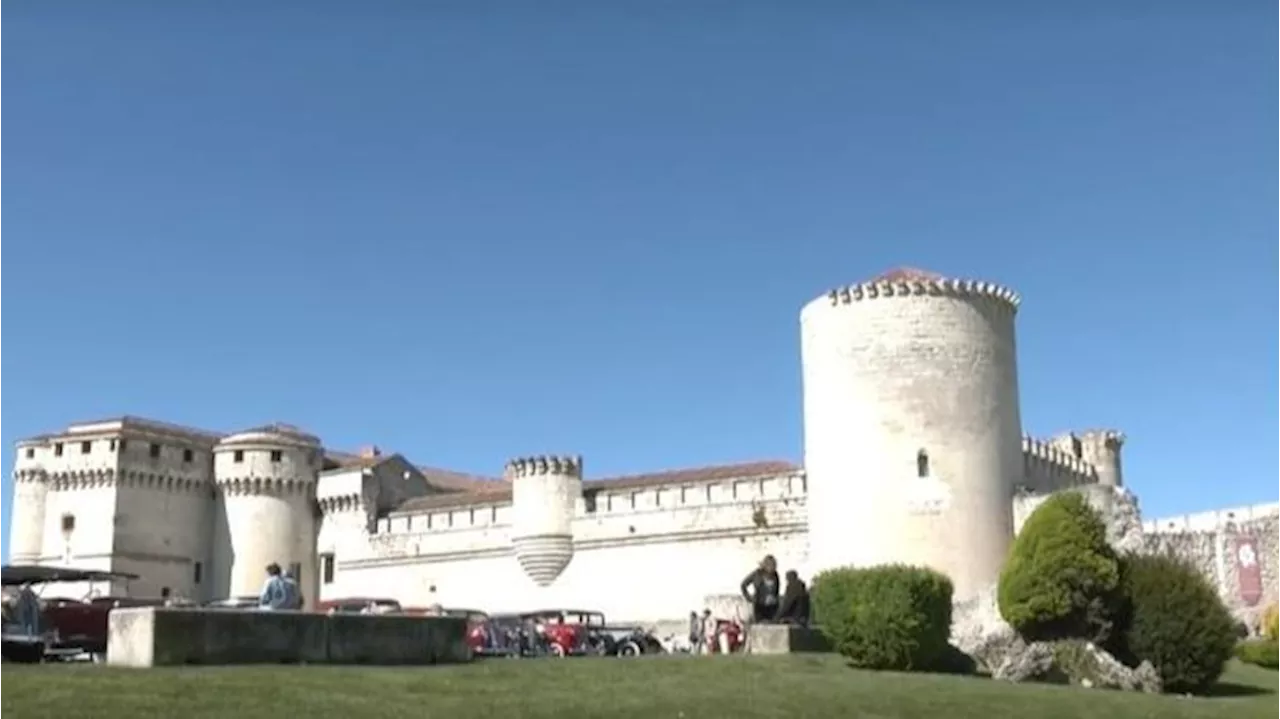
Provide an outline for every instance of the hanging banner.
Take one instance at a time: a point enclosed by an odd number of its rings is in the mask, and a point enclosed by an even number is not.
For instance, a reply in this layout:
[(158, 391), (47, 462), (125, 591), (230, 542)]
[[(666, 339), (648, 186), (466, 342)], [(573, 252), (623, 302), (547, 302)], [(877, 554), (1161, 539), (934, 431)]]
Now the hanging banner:
[(1235, 539), (1234, 558), (1240, 597), (1247, 606), (1256, 606), (1263, 596), (1262, 576), (1256, 540), (1251, 537), (1239, 537)]

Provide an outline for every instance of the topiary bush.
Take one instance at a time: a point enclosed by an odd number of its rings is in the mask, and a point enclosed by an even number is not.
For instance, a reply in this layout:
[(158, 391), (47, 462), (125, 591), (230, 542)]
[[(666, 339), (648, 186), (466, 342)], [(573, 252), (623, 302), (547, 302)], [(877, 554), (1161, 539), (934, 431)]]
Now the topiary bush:
[(1280, 644), (1274, 639), (1255, 639), (1241, 642), (1236, 645), (1234, 651), (1235, 657), (1241, 661), (1269, 669), (1275, 669), (1280, 668)]
[(1013, 543), (999, 579), (997, 597), (1001, 616), (1027, 641), (1052, 641), (1062, 639), (1082, 639), (1102, 644), (1110, 634), (1119, 581), (1119, 560), (1107, 542), (1105, 526), (1098, 515), (1078, 493), (1066, 492), (1050, 496), (1028, 518)]
[(953, 585), (948, 577), (931, 569), (898, 565), (887, 565), (869, 568), (841, 568), (819, 573), (812, 582), (811, 601), (814, 619), (831, 641), (835, 649), (860, 668), (903, 671), (947, 668), (952, 614)]
[(1116, 617), (1118, 630), (1111, 645), (1113, 654), (1131, 666), (1143, 660), (1150, 661), (1160, 673), (1166, 692), (1200, 692), (1212, 685), (1219, 677), (1237, 642), (1234, 620), (1215, 589), (1201, 573), (1180, 559), (1167, 555), (1131, 555), (1123, 558), (1121, 564), (1121, 601)]
[(1261, 623), (1261, 634), (1265, 638), (1275, 642), (1280, 638), (1280, 607), (1277, 603), (1273, 602), (1265, 608)]

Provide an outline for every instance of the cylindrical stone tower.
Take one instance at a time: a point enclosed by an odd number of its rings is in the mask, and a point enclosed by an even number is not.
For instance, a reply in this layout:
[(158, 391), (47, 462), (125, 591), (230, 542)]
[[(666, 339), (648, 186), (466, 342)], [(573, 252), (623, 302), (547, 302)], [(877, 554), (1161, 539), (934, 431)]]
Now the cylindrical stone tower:
[(539, 456), (512, 460), (506, 464), (504, 475), (512, 484), (513, 505), (512, 540), (516, 557), (526, 574), (540, 587), (550, 586), (570, 563), (573, 555), (573, 537), (572, 524), (578, 499), (582, 492), (582, 457)]
[[(18, 457), (15, 462), (13, 474), (13, 491), (10, 521), (9, 560), (12, 564), (34, 564), (42, 556), (48, 488), (46, 471), (42, 465), (39, 453), (43, 450), (36, 443), (18, 443)], [(33, 456), (26, 456), (29, 450)]]
[(1108, 486), (1123, 487), (1123, 477), (1121, 459), (1121, 451), (1125, 438), (1123, 434), (1114, 430), (1091, 430), (1082, 433), (1080, 439), (1082, 459), (1092, 464), (1096, 470), (1099, 484)]
[(808, 487), (810, 570), (895, 563), (930, 566), (952, 577), (957, 600), (971, 597), (996, 581), (1013, 534), (1012, 495), (1023, 469), (1014, 323), (1019, 298), (1009, 289), (982, 282), (949, 279), (915, 270), (897, 270), (861, 284), (835, 290), (809, 304), (801, 311), (805, 463)]
[(234, 597), (258, 594), (266, 578), (265, 567), (273, 562), (293, 573), (308, 604), (317, 600), (315, 484), (323, 453), (318, 438), (285, 425), (273, 425), (226, 436), (214, 449), (214, 474), (217, 493), (214, 534), (213, 571), (215, 594)]

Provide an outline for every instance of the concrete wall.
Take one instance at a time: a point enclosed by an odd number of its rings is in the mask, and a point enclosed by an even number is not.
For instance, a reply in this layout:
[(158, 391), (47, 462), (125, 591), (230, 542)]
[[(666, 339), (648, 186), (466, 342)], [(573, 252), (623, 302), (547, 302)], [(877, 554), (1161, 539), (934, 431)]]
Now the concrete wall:
[(809, 484), (811, 571), (846, 565), (863, 566), (899, 562), (931, 566), (950, 575), (961, 598), (974, 594), (996, 578), (1012, 535), (1011, 499), (1024, 474), (1014, 331), (1015, 294), (988, 284), (909, 276), (841, 288), (806, 305), (801, 314), (805, 465)]
[(170, 666), (192, 664), (215, 665), (269, 663), (382, 664), (426, 664), (467, 662), (472, 658), (465, 641), (466, 623), (463, 618), (390, 616), (328, 615), (313, 613), (150, 608), (116, 609), (109, 614), (108, 641), (108, 664), (130, 667)]

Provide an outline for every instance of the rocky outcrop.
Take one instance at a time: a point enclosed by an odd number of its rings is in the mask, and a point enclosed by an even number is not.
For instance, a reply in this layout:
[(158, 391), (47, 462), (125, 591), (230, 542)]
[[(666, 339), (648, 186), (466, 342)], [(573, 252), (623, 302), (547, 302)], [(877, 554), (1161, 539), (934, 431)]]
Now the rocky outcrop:
[(951, 643), (974, 660), (979, 670), (989, 674), (995, 679), (1018, 682), (1030, 681), (1078, 685), (1088, 687), (1159, 693), (1161, 689), (1159, 674), (1150, 663), (1146, 662), (1136, 668), (1130, 668), (1099, 647), (1087, 642), (1068, 641), (1052, 643), (1024, 641), (1000, 615), (996, 595), (996, 587), (992, 586), (970, 601), (958, 603), (953, 607), (953, 626)]
[(992, 673), (993, 679), (1017, 682), (1029, 681), (1077, 685), (1088, 688), (1099, 688), (1156, 693), (1162, 692), (1161, 678), (1153, 666), (1145, 661), (1136, 668), (1127, 667), (1108, 652), (1091, 643), (1075, 641), (1054, 642), (1037, 642), (1016, 646), (1004, 658)]

